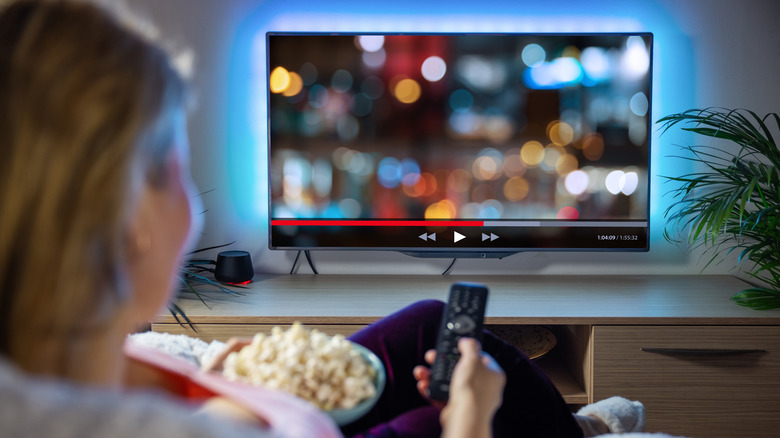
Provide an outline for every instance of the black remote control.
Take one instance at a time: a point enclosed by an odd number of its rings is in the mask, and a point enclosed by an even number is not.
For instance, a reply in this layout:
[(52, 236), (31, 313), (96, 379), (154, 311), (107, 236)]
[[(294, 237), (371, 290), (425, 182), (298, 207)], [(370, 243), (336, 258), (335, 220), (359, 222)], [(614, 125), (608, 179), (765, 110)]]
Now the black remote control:
[(487, 286), (476, 283), (458, 282), (451, 286), (448, 302), (444, 310), (436, 345), (436, 357), (431, 370), (431, 378), (429, 390), (429, 395), (433, 400), (444, 401), (448, 400), (449, 395), (450, 381), (454, 367), (460, 357), (458, 342), (461, 337), (472, 337), (482, 342), (483, 324), (488, 292)]

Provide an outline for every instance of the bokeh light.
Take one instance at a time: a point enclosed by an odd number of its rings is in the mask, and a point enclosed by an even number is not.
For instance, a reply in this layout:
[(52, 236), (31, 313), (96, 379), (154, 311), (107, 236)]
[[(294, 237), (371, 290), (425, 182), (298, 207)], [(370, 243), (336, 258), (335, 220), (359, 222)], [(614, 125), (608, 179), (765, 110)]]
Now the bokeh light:
[(577, 169), (579, 164), (577, 159), (573, 154), (565, 153), (561, 156), (560, 156), (555, 164), (555, 168), (557, 173), (562, 176), (567, 174)]
[(583, 138), (582, 145), (583, 154), (585, 158), (591, 161), (596, 161), (600, 160), (604, 152), (604, 143), (602, 135), (598, 133), (590, 133)]
[(650, 64), (650, 57), (643, 39), (637, 36), (632, 36), (627, 39), (626, 45), (626, 49), (621, 60), (621, 72), (627, 79), (637, 79), (643, 77), (648, 73)]
[(545, 50), (538, 44), (534, 43), (526, 46), (524, 48), (521, 55), (523, 62), (529, 67), (534, 67), (544, 62), (546, 57)]
[(372, 99), (378, 99), (383, 95), (384, 91), (384, 84), (382, 80), (376, 76), (372, 75), (366, 77), (361, 84), (361, 91), (367, 96)]
[(456, 209), (454, 204), (450, 201), (445, 199), (441, 201), (434, 203), (430, 205), (426, 208), (424, 213), (425, 219), (453, 219), (456, 215)]
[(383, 35), (361, 35), (356, 37), (356, 44), (358, 48), (366, 52), (376, 52), (383, 48), (385, 39)]
[(292, 97), (298, 95), (302, 90), (304, 85), (301, 77), (298, 73), (294, 72), (289, 72), (289, 82), (285, 88), (285, 89), (280, 92), (287, 97)]
[(625, 173), (621, 170), (614, 170), (607, 175), (605, 181), (605, 187), (611, 194), (616, 195), (621, 192), (624, 186), (625, 182)]
[(609, 79), (611, 75), (611, 66), (609, 57), (607, 53), (603, 48), (597, 47), (587, 47), (582, 51), (580, 59), (583, 69), (588, 78), (596, 82)]
[(643, 117), (647, 114), (649, 107), (649, 102), (647, 96), (642, 92), (638, 92), (632, 96), (629, 103), (630, 108), (633, 113), (638, 116)]
[(427, 80), (431, 82), (436, 82), (442, 79), (446, 73), (447, 67), (446, 63), (440, 56), (431, 56), (426, 58), (422, 65), (421, 70), (422, 76)]
[(625, 172), (622, 186), (621, 191), (624, 195), (629, 196), (633, 194), (637, 188), (639, 179), (637, 173), (632, 171), (628, 171), (630, 172)]
[(565, 146), (572, 142), (574, 135), (574, 131), (570, 124), (557, 120), (550, 123), (548, 126), (547, 132), (550, 139), (553, 143), (559, 146)]
[(339, 93), (345, 93), (351, 89), (353, 83), (353, 79), (352, 74), (348, 71), (344, 69), (338, 69), (333, 73), (331, 80), (331, 86), (333, 90)]
[(568, 192), (574, 195), (579, 195), (585, 192), (589, 185), (589, 178), (586, 172), (580, 170), (576, 170), (571, 172), (566, 176), (565, 181), (565, 187)]
[(370, 69), (378, 69), (384, 66), (387, 57), (386, 53), (384, 49), (379, 50), (374, 52), (364, 52), (361, 57), (363, 64)]
[(449, 100), (449, 104), (451, 109), (456, 112), (465, 112), (471, 109), (474, 103), (474, 99), (472, 94), (468, 91), (464, 89), (457, 89), (450, 94)]
[(454, 169), (449, 175), (447, 181), (447, 186), (449, 190), (460, 193), (464, 193), (469, 191), (471, 187), (472, 181), (472, 174), (464, 169)]
[(386, 188), (395, 188), (401, 183), (402, 175), (401, 164), (399, 160), (393, 157), (385, 157), (380, 160), (377, 171), (377, 177), (380, 184)]
[(503, 193), (507, 200), (515, 202), (525, 199), (530, 190), (530, 186), (527, 180), (520, 176), (516, 176), (508, 179), (503, 187)]
[(579, 217), (579, 211), (573, 207), (568, 206), (562, 208), (558, 211), (556, 215), (556, 219), (563, 220), (577, 220)]
[(503, 167), (505, 175), (508, 177), (521, 176), (525, 174), (527, 168), (521, 157), (521, 152), (520, 148), (511, 148), (506, 153), (504, 157)]
[(544, 159), (545, 153), (545, 149), (543, 145), (537, 141), (532, 140), (525, 143), (522, 147), (520, 151), (520, 156), (524, 164), (530, 167), (535, 167), (539, 165)]
[(394, 95), (398, 101), (407, 104), (415, 103), (421, 96), (421, 88), (418, 82), (410, 78), (404, 78), (397, 82), (393, 90)]
[(316, 82), (319, 74), (316, 66), (310, 62), (306, 62), (302, 64), (298, 72), (305, 86), (309, 86)]
[(270, 90), (274, 93), (280, 93), (284, 92), (290, 84), (290, 75), (287, 69), (280, 66), (273, 69), (271, 73), (269, 78), (269, 82)]

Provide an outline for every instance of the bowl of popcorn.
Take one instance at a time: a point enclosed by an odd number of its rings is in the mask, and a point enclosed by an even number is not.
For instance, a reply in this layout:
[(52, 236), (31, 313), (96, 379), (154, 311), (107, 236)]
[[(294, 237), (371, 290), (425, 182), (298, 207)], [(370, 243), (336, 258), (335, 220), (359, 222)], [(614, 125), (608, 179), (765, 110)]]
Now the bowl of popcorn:
[(385, 385), (386, 378), (384, 366), (379, 358), (367, 348), (346, 339), (341, 335), (330, 336), (315, 329), (311, 330), (299, 323), (295, 323), (286, 330), (274, 326), (270, 335), (260, 333), (255, 335), (251, 343), (237, 352), (230, 353), (224, 360), (222, 368), (223, 376), (229, 380), (238, 381), (291, 393), (312, 403), (324, 411), (340, 426), (352, 423), (364, 415), (375, 405)]

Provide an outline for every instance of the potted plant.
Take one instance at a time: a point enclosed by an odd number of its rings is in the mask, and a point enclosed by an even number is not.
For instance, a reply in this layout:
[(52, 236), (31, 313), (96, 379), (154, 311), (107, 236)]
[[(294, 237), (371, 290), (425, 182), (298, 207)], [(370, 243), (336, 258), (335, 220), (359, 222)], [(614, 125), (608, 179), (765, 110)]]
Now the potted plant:
[[(204, 298), (206, 292), (213, 292), (224, 293), (232, 295), (242, 295), (242, 293), (233, 290), (230, 288), (245, 288), (240, 285), (223, 283), (213, 278), (214, 268), (216, 261), (209, 259), (193, 258), (197, 254), (231, 245), (236, 241), (225, 244), (197, 249), (187, 254), (190, 256), (180, 269), (180, 284), (175, 299), (168, 304), (168, 310), (177, 322), (181, 325), (185, 323), (195, 330), (185, 312), (177, 305), (177, 299), (188, 294), (194, 294), (208, 309), (209, 307)], [(180, 316), (184, 321), (180, 320)]]
[(775, 138), (780, 134), (780, 117), (775, 112), (762, 117), (751, 111), (739, 109), (708, 108), (694, 109), (664, 117), (658, 121), (663, 133), (676, 126), (707, 139), (704, 143), (680, 147), (686, 152), (678, 157), (693, 164), (694, 170), (681, 176), (663, 176), (669, 181), (677, 183), (668, 194), (675, 200), (664, 213), (668, 222), (664, 234), (667, 240), (702, 248), (710, 257), (707, 265), (736, 251), (739, 266), (755, 280), (753, 286), (738, 293), (731, 298), (738, 304), (760, 310), (780, 308), (780, 154)]

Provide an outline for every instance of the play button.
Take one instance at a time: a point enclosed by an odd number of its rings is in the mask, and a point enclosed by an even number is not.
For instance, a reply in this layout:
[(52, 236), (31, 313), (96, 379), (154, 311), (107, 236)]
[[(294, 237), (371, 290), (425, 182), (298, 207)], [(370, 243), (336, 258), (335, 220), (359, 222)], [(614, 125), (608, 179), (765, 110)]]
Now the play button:
[(454, 233), (454, 242), (456, 242), (456, 243), (465, 238), (465, 236), (461, 234), (456, 231)]

